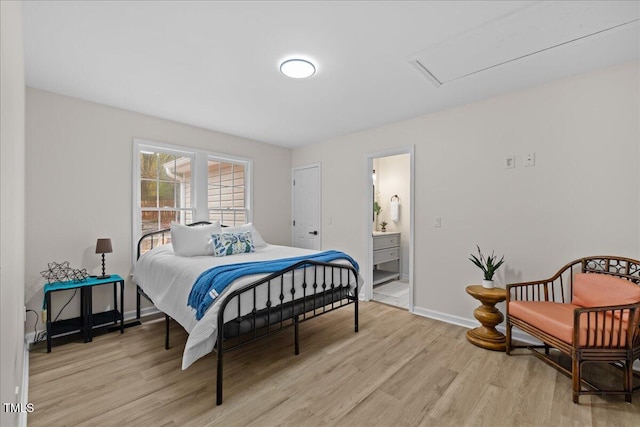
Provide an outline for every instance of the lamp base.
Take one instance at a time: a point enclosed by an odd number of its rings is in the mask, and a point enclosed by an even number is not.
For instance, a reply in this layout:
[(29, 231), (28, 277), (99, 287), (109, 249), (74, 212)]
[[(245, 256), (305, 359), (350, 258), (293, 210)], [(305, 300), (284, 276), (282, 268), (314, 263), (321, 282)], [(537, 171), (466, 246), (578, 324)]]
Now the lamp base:
[(94, 277), (99, 280), (104, 279), (110, 278), (112, 276), (110, 275), (102, 275)]

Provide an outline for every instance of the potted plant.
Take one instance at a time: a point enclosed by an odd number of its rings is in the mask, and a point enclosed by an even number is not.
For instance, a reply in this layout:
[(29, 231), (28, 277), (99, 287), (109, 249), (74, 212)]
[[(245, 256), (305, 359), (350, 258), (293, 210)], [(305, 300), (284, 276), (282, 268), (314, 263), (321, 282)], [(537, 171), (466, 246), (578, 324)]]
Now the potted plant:
[(381, 230), (382, 232), (386, 232), (387, 221), (386, 223), (386, 221), (382, 221), (380, 224)]
[(477, 244), (477, 247), (479, 257), (474, 256), (476, 255), (471, 254), (471, 258), (469, 258), (473, 263), (483, 271), (484, 277), (482, 282), (482, 286), (486, 288), (493, 288), (494, 286), (493, 277), (498, 268), (504, 263), (504, 256), (499, 260), (497, 260), (497, 256), (495, 256), (493, 250), (490, 256), (486, 257), (482, 254), (481, 250)]

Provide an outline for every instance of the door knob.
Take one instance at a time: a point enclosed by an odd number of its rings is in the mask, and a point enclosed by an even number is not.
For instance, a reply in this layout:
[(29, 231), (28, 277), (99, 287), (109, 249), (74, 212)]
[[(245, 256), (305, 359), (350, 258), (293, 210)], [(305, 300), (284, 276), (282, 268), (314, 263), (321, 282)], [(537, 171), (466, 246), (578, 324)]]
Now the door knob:
[(312, 232), (309, 232), (309, 234), (314, 235), (318, 235), (318, 231), (316, 230)]

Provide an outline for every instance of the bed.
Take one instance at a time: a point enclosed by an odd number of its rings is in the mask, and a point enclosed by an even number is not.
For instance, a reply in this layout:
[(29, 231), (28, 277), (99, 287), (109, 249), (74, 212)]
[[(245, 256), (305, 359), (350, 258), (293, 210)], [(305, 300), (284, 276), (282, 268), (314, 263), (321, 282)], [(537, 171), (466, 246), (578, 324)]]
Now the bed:
[[(231, 256), (212, 256), (210, 239), (203, 253), (204, 239), (217, 225), (201, 221), (187, 227), (172, 224), (172, 228), (145, 234), (138, 242), (137, 261), (134, 268), (133, 279), (137, 286), (137, 318), (140, 318), (141, 297), (146, 298), (165, 314), (165, 348), (169, 348), (169, 320), (174, 319), (189, 333), (183, 354), (182, 369), (186, 369), (197, 360), (214, 350), (217, 356), (217, 405), (222, 404), (223, 355), (228, 351), (286, 328), (294, 326), (294, 352), (299, 355), (299, 323), (340, 308), (354, 306), (354, 331), (358, 332), (358, 277), (357, 264), (347, 255), (328, 262), (322, 261), (325, 253), (305, 249), (266, 244), (251, 224), (233, 228), (224, 228), (225, 232), (245, 231), (251, 235), (255, 245), (251, 252), (235, 254)], [(187, 306), (195, 282), (213, 267), (232, 268), (237, 265), (265, 265), (274, 260), (284, 260), (294, 260), (286, 267), (270, 273), (254, 274), (238, 278), (222, 291), (206, 309)], [(184, 239), (176, 230), (198, 236), (200, 243), (186, 252), (179, 245)]]

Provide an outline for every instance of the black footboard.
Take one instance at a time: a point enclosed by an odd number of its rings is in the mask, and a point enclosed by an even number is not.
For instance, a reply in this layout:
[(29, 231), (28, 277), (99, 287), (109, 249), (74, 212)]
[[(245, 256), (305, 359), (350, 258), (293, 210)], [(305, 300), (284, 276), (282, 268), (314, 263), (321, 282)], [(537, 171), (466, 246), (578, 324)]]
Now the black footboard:
[[(308, 260), (300, 262), (232, 292), (224, 297), (218, 313), (218, 334), (215, 350), (217, 354), (217, 405), (222, 404), (223, 386), (223, 354), (231, 349), (279, 331), (290, 326), (294, 326), (294, 341), (295, 355), (299, 354), (299, 341), (298, 326), (301, 322), (351, 304), (354, 304), (354, 331), (358, 332), (358, 272), (350, 265), (320, 262)], [(232, 307), (239, 314), (235, 319), (224, 321), (227, 307)], [(301, 284), (297, 282), (294, 273), (297, 269), (303, 280)], [(266, 296), (266, 300), (256, 297), (259, 293)], [(288, 295), (292, 295), (291, 302), (284, 302)], [(299, 298), (292, 299), (298, 292), (302, 294)]]
[(239, 341), (251, 337), (254, 333), (259, 336), (266, 330), (275, 327), (280, 328), (283, 321), (293, 319), (294, 315), (302, 313), (303, 317), (315, 310), (320, 311), (324, 309), (332, 303), (338, 303), (343, 299), (348, 299), (350, 294), (346, 288), (342, 288), (333, 292), (325, 292), (318, 294), (316, 298), (300, 299), (270, 308), (266, 308), (244, 316), (240, 316), (234, 320), (228, 321), (224, 324), (223, 333), (225, 341), (234, 339)]

